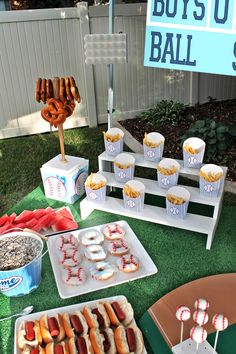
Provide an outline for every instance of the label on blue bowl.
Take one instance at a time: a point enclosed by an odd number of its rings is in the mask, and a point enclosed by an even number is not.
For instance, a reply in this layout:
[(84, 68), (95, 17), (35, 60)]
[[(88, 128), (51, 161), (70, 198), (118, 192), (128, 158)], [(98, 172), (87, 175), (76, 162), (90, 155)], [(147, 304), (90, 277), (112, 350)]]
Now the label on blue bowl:
[(15, 288), (21, 284), (23, 280), (23, 277), (19, 276), (11, 276), (9, 277), (4, 279), (0, 279), (0, 291), (2, 292), (6, 292), (11, 290)]

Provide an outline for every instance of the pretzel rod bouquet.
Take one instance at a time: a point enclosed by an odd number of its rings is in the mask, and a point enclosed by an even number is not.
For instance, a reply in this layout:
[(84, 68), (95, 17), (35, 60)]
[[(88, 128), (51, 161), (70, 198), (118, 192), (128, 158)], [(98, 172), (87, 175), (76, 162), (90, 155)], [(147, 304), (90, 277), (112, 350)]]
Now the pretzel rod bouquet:
[(155, 132), (150, 132), (152, 133), (145, 133), (145, 135), (143, 141), (144, 158), (147, 160), (155, 162), (159, 162), (161, 159), (163, 155), (164, 143), (165, 139), (164, 136), (159, 133)]
[(105, 177), (102, 175), (98, 173), (91, 173), (87, 178), (85, 182), (85, 187), (87, 199), (90, 201), (101, 202), (105, 201), (106, 197), (106, 185), (107, 181)]
[(200, 194), (201, 194), (208, 197), (217, 197), (222, 186), (223, 180), (223, 169), (220, 167), (216, 165), (212, 164), (206, 164), (200, 169), (199, 174), (199, 178)]
[(142, 211), (144, 206), (145, 188), (144, 184), (138, 181), (134, 180), (130, 180), (124, 185), (123, 190), (124, 207), (129, 210), (137, 212), (141, 212)]
[(184, 141), (183, 146), (183, 153), (184, 167), (196, 168), (200, 168), (203, 161), (203, 159), (205, 151), (205, 143), (202, 139), (195, 137), (191, 137)]
[(188, 190), (182, 187), (176, 186), (169, 188), (166, 195), (166, 203), (167, 215), (174, 218), (182, 218), (182, 220), (186, 216), (190, 198), (190, 194)]
[(122, 130), (118, 128), (110, 128), (107, 132), (103, 132), (104, 138), (105, 149), (108, 155), (111, 155), (115, 156), (120, 153), (123, 152), (123, 144), (124, 134)]
[(35, 95), (36, 101), (40, 103), (41, 101), (46, 105), (41, 111), (41, 115), (43, 119), (56, 128), (58, 128), (61, 153), (63, 162), (66, 162), (65, 156), (64, 145), (63, 123), (65, 122), (67, 118), (73, 114), (75, 107), (75, 101), (80, 102), (80, 95), (74, 79), (73, 77), (69, 77), (63, 78), (56, 77), (51, 79), (42, 78), (38, 78), (36, 85), (36, 91)]
[(135, 162), (135, 158), (130, 154), (126, 153), (122, 153), (118, 155), (117, 155), (114, 161), (114, 167), (115, 179), (119, 182), (126, 182), (129, 180), (133, 179), (134, 175)]
[(180, 165), (179, 164), (176, 160), (170, 158), (166, 158), (162, 160), (161, 160), (157, 166), (158, 185), (162, 188), (168, 188), (176, 185), (178, 181)]

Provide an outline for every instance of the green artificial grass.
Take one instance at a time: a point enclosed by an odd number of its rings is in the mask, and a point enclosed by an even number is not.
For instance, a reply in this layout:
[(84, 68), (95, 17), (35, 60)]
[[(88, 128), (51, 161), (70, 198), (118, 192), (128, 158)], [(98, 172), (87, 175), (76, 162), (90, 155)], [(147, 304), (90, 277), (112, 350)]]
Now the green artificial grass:
[[(40, 167), (49, 160), (60, 153), (59, 147), (58, 132), (44, 134), (0, 140), (0, 215), (2, 214), (18, 202), (41, 183)], [(90, 160), (90, 170), (97, 171), (98, 166), (97, 157), (103, 150), (103, 139), (102, 130), (106, 129), (105, 125), (98, 128), (81, 128), (68, 130), (64, 132), (65, 140), (65, 151), (68, 155), (84, 157)]]
[[(79, 202), (70, 207), (81, 228), (102, 224), (119, 220), (126, 220), (134, 231), (158, 268), (158, 272), (156, 275), (100, 291), (66, 300), (60, 299), (52, 272), (49, 256), (45, 256), (43, 262), (42, 281), (38, 289), (30, 295), (18, 298), (10, 298), (0, 295), (0, 317), (14, 313), (29, 305), (34, 305), (35, 311), (39, 311), (115, 295), (126, 295), (135, 310), (135, 317), (137, 321), (149, 307), (158, 299), (170, 291), (181, 285), (194, 279), (214, 274), (232, 272), (236, 272), (236, 241), (235, 237), (236, 197), (226, 193), (223, 206), (222, 213), (211, 251), (205, 250), (206, 240), (206, 235), (176, 229), (103, 212), (95, 211), (85, 220), (81, 221), (79, 215)], [(50, 205), (54, 207), (59, 207), (64, 204), (45, 198), (41, 187), (35, 188), (41, 183), (40, 166), (59, 153), (57, 133), (9, 139), (0, 141), (0, 215), (6, 211), (19, 213), (25, 209), (41, 208)], [(103, 150), (103, 138), (101, 133), (106, 127), (93, 128), (95, 129), (84, 128), (70, 130), (65, 132), (65, 146), (67, 154), (84, 157), (90, 159), (90, 171), (97, 171), (97, 157)], [(0, 354), (9, 354), (13, 353), (14, 329), (15, 319), (0, 323)], [(144, 175), (138, 168), (139, 176), (156, 178), (154, 171)], [(210, 211), (200, 207), (201, 213), (205, 215)], [(153, 198), (148, 201), (153, 204)], [(163, 203), (160, 197), (159, 203)], [(196, 205), (190, 207), (196, 208)]]
[[(28, 305), (34, 305), (36, 312), (57, 307), (64, 306), (115, 295), (125, 295), (131, 303), (135, 312), (135, 317), (137, 321), (152, 304), (165, 294), (179, 286), (194, 279), (214, 274), (232, 272), (236, 271), (236, 261), (235, 252), (236, 248), (235, 235), (235, 226), (236, 208), (224, 206), (211, 251), (205, 250), (206, 236), (201, 234), (172, 228), (138, 220), (98, 211), (94, 211), (86, 220), (79, 220), (79, 202), (70, 207), (79, 224), (79, 228), (83, 228), (120, 220), (126, 220), (134, 231), (159, 270), (156, 275), (117, 286), (111, 288), (64, 300), (59, 297), (51, 267), (49, 256), (44, 256), (43, 263), (42, 282), (37, 290), (31, 294), (18, 298), (8, 298), (0, 294), (1, 316), (5, 316), (18, 311)], [(48, 206), (61, 207), (62, 203), (45, 199), (42, 188), (38, 187), (18, 204), (9, 211), (18, 213), (25, 209), (31, 209)], [(7, 354), (12, 353), (14, 324), (15, 319), (1, 323), (0, 329), (0, 353)]]

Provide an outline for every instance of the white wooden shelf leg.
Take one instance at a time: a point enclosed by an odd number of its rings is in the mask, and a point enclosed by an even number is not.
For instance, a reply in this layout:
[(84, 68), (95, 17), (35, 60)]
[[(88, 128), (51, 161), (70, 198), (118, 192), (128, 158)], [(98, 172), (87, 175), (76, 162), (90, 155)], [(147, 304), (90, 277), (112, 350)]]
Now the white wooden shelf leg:
[(214, 231), (210, 233), (209, 232), (207, 238), (206, 249), (209, 250), (211, 249), (212, 241), (213, 243), (214, 234), (215, 232)]
[(80, 211), (81, 219), (83, 220), (87, 218), (93, 211), (94, 209), (89, 206), (89, 202), (88, 202), (85, 197), (85, 199), (80, 203)]

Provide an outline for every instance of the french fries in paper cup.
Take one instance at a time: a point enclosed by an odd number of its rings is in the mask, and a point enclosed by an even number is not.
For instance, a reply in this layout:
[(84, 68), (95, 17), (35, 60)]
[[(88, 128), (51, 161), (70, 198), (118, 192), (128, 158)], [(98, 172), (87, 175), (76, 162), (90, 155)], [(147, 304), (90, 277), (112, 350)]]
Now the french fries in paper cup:
[(207, 164), (202, 167), (201, 168), (199, 172), (199, 178), (200, 194), (209, 197), (217, 197), (222, 187), (223, 181), (223, 169), (220, 167), (216, 165), (212, 164)]
[(86, 195), (88, 200), (90, 201), (97, 202), (101, 202), (105, 201), (106, 197), (106, 178), (102, 175), (98, 173), (91, 173), (87, 178), (85, 184)]
[(177, 185), (179, 174), (180, 165), (179, 164), (176, 160), (170, 158), (166, 158), (162, 160), (161, 160), (157, 166), (157, 171), (158, 183), (159, 187), (164, 188), (169, 188), (173, 186)]
[(135, 158), (131, 155), (127, 153), (122, 153), (118, 155), (117, 155), (114, 161), (114, 167), (115, 179), (119, 182), (126, 182), (132, 179), (133, 179), (134, 175), (135, 162)]
[(149, 161), (158, 162), (160, 161), (163, 155), (164, 143), (165, 139), (164, 136), (157, 132), (152, 132), (148, 134), (146, 132), (143, 141), (144, 158)]
[(107, 132), (103, 132), (104, 135), (104, 139), (105, 149), (108, 155), (112, 155), (115, 156), (123, 151), (123, 140), (124, 134), (122, 130), (114, 127), (115, 128), (110, 128)]
[(183, 146), (183, 153), (184, 167), (196, 168), (200, 168), (202, 164), (205, 151), (205, 146), (206, 146), (205, 142), (201, 139), (196, 137), (191, 137), (184, 141)]
[(182, 219), (186, 216), (190, 198), (190, 194), (188, 190), (182, 187), (176, 186), (170, 188), (167, 192), (166, 197), (166, 204), (167, 214), (169, 217)]
[(124, 206), (125, 208), (130, 210), (131, 211), (140, 212), (142, 211), (144, 206), (145, 188), (144, 184), (138, 181), (134, 180), (130, 180), (124, 185), (123, 190), (123, 194)]

